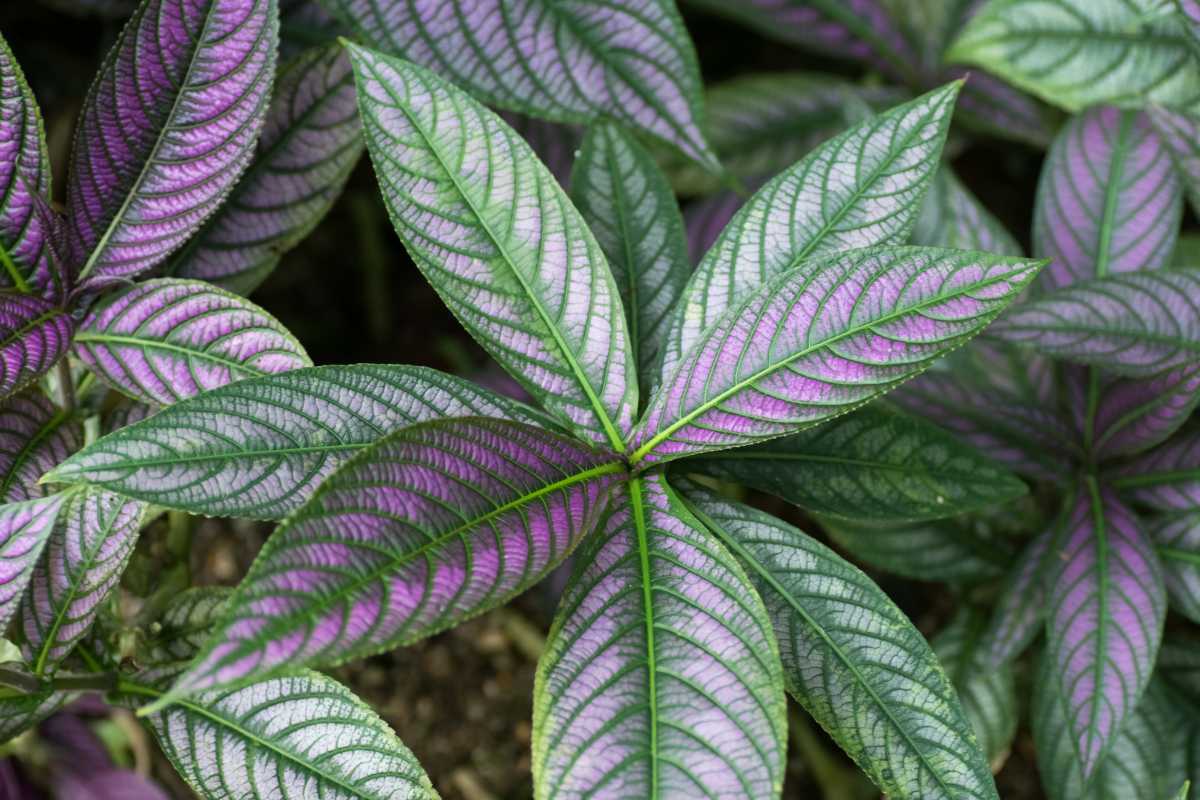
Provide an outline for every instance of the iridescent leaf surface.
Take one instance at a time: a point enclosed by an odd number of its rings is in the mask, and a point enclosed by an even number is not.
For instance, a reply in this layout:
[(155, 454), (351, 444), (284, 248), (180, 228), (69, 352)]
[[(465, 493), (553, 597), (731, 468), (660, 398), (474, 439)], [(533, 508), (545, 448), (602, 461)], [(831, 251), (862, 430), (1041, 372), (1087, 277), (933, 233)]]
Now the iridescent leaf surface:
[(631, 439), (631, 462), (660, 462), (685, 455), (755, 443), (817, 424), (875, 398), (926, 368), (935, 359), (965, 342), (992, 319), (1036, 275), (1038, 263), (973, 252), (904, 247), (859, 250), (809, 261), (761, 287), (709, 328), (659, 388)]
[(918, 245), (981, 251), (1014, 256), (1022, 255), (1022, 248), (1003, 226), (957, 178), (947, 163), (943, 164), (930, 188), (912, 233), (911, 242)]
[(1156, 554), (1132, 514), (1110, 489), (1101, 488), (1093, 478), (1084, 479), (1063, 540), (1059, 568), (1050, 583), (1047, 620), (1047, 654), (1053, 665), (1055, 702), (1063, 703), (1067, 736), (1074, 748), (1083, 778), (1090, 780), (1147, 686), (1162, 633), (1166, 602), (1162, 572)]
[(143, 0), (107, 57), (85, 101), (77, 128), (67, 192), (68, 238), (73, 265), (89, 285), (100, 286), (153, 268), (188, 238), (216, 208), (250, 160), (267, 107), (278, 41), (278, 17), (275, 0)]
[(52, 368), (68, 349), (75, 329), (75, 322), (68, 313), (46, 301), (34, 296), (0, 292), (0, 399), (11, 396)]
[(498, 117), (459, 90), (414, 64), (350, 45), (368, 147), (392, 222), (415, 262), (462, 324), (523, 386), (590, 440), (620, 450), (638, 404), (635, 360), (619, 306), (618, 293), (601, 248), (555, 180), (516, 133)]
[(70, 413), (60, 409), (39, 389), (32, 389), (7, 399), (0, 407), (0, 502), (14, 502), (45, 496), (47, 487), (37, 484), (42, 475), (82, 447), (84, 439), (82, 424)]
[(0, 268), (0, 286), (27, 290), (40, 262), (45, 258), (47, 231), (42, 217), (36, 213), (34, 196), (47, 194), (50, 186), (50, 170), (41, 116), (35, 99), (16, 60), (4, 38), (0, 35)]
[(243, 298), (202, 281), (156, 278), (115, 293), (93, 309), (81, 324), (74, 341), (74, 354), (104, 381), (133, 398), (146, 403), (168, 405), (238, 380), (310, 366), (311, 362), (300, 343), (267, 312)]
[(691, 486), (687, 492), (688, 503), (713, 534), (742, 561), (764, 601), (778, 639), (788, 690), (889, 797), (910, 799), (997, 798), (995, 786), (949, 680), (925, 640), (907, 618), (868, 577), (827, 548), (779, 519)]
[(1154, 519), (1147, 524), (1148, 535), (1154, 544), (1163, 567), (1164, 577), (1171, 607), (1200, 625), (1200, 511), (1193, 511)]
[(1189, 428), (1178, 433), (1164, 444), (1112, 469), (1107, 479), (1127, 496), (1138, 503), (1163, 511), (1179, 511), (1200, 510), (1200, 430)]
[(703, 258), (673, 316), (662, 371), (664, 378), (718, 318), (765, 284), (809, 259), (847, 249), (907, 242), (921, 202), (937, 166), (959, 85), (955, 82), (865, 121), (824, 144), (757, 191), (732, 219)]
[(1187, 421), (1200, 400), (1200, 363), (1176, 368), (1147, 379), (1099, 378), (1096, 402), (1090, 418), (1092, 450), (1098, 458), (1109, 458), (1141, 452), (1161, 443)]
[(1185, 190), (1193, 209), (1200, 214), (1200, 116), (1184, 113), (1161, 107), (1153, 107), (1147, 110), (1150, 121), (1171, 154), (1182, 179)]
[(534, 716), (533, 766), (536, 797), (543, 798), (627, 797), (666, 798), (691, 796), (771, 798), (780, 795), (786, 746), (786, 710), (777, 649), (765, 607), (734, 557), (709, 535), (660, 476), (634, 480), (614, 500), (607, 527), (588, 538), (578, 559), (579, 566), (562, 599), (538, 671)]
[(1060, 541), (1067, 518), (1061, 515), (1055, 522), (1029, 540), (1005, 573), (988, 626), (982, 634), (980, 646), (992, 666), (999, 666), (1013, 660), (1031, 644), (1041, 630), (1046, 612), (1046, 598), (1050, 579), (1057, 572)]
[(362, 151), (363, 144), (349, 59), (337, 43), (303, 52), (279, 75), (253, 161), (218, 211), (169, 263), (168, 274), (211, 281), (238, 293), (248, 294), (274, 270), (281, 257), (306, 237), (334, 204)]
[(703, 105), (700, 76), (694, 49), (674, 3), (669, 0), (583, 0), (566, 4), (544, 0), (459, 0), (422, 4), (398, 0), (322, 0), (364, 42), (380, 51), (403, 57), (435, 71), (493, 105), (562, 122), (587, 122), (599, 117), (611, 118), (664, 140), (712, 170), (720, 168), (702, 132)]
[(681, 467), (768, 492), (812, 512), (854, 519), (913, 520), (948, 517), (1009, 501), (1026, 494), (1026, 485), (987, 456), (930, 423), (873, 405), (809, 431), (709, 457), (688, 460)]
[(573, 440), (518, 423), (470, 418), (432, 422), (404, 429), (363, 451), (326, 480), (309, 501), (273, 534), (233, 596), (224, 623), (172, 691), (187, 694), (313, 664), (333, 664), (410, 643), (501, 604), (538, 581), (562, 561), (599, 520), (611, 487), (624, 477), (624, 465), (613, 455), (596, 452)]
[(61, 494), (22, 502), (0, 505), (0, 630), (5, 630), (16, 614), (23, 594), (31, 578), (38, 559), (48, 540), (63, 499)]
[(939, 581), (951, 583), (979, 582), (1000, 576), (1011, 559), (1012, 554), (1007, 543), (982, 521), (970, 519), (935, 520), (906, 524), (846, 520), (824, 517), (820, 520), (829, 537), (857, 560), (883, 571), (922, 581)]
[(121, 429), (97, 441), (56, 469), (47, 481), (94, 484), (141, 500), (198, 514), (269, 519), (280, 518), (299, 507), (334, 468), (365, 447), (402, 428), (443, 417), (482, 416), (544, 425), (544, 418), (532, 409), (501, 397), (464, 380), (421, 367), (397, 365), (352, 365), (308, 368), (232, 384), (180, 402), (139, 423)]

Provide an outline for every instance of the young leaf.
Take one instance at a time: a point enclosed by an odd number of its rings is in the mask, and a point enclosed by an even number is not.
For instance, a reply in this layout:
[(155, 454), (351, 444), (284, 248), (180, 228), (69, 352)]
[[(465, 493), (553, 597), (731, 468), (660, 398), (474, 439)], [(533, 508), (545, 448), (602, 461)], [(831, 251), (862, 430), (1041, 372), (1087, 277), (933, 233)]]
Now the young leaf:
[(1036, 274), (1038, 263), (973, 252), (904, 247), (857, 250), (810, 261), (766, 284), (715, 322), (696, 343), (653, 397), (641, 423), (631, 436), (632, 462), (658, 463), (690, 454), (755, 443), (812, 426), (875, 398), (926, 368), (934, 359), (963, 343), (989, 322)]
[(660, 138), (714, 172), (721, 168), (702, 133), (703, 106), (700, 76), (694, 49), (674, 3), (669, 0), (589, 0), (565, 4), (548, 0), (455, 0), (427, 5), (398, 0), (323, 0), (324, 4), (356, 32), (358, 37), (375, 49), (420, 63), (493, 105), (561, 122), (586, 122), (605, 116)]
[(85, 100), (77, 128), (67, 194), (68, 241), (74, 264), (87, 285), (97, 286), (141, 273), (161, 262), (211, 215), (249, 161), (266, 111), (277, 46), (278, 18), (275, 0), (143, 0), (109, 53)]
[[(705, 255), (673, 314), (661, 372), (664, 378), (719, 317), (765, 284), (812, 258), (853, 248), (902, 243), (908, 239), (922, 199), (936, 169), (960, 83), (953, 83), (863, 122), (817, 148), (805, 158), (766, 184), (741, 208)], [(845, 169), (847, 162), (855, 163), (855, 169)]]
[(1200, 356), (1200, 271), (1158, 271), (1115, 275), (1073, 285), (1019, 305), (992, 325), (987, 334), (1015, 343), (1027, 344), (1048, 355), (1102, 368), (1127, 377), (1149, 377), (1166, 370), (1193, 365)]
[(52, 368), (69, 347), (76, 323), (67, 312), (35, 296), (0, 292), (0, 400), (11, 396)]
[(418, 266), (464, 326), (517, 380), (549, 409), (567, 419), (584, 437), (620, 451), (638, 404), (635, 365), (613, 278), (599, 245), (556, 182), (523, 141), (501, 119), (457, 89), (414, 64), (350, 45), (368, 147), (393, 224)]
[(48, 235), (44, 218), (35, 211), (35, 197), (48, 195), (50, 184), (50, 171), (42, 119), (35, 99), (7, 42), (0, 35), (0, 268), (0, 287), (10, 287), (29, 292), (34, 275), (45, 258)]
[[(236, 690), (206, 692), (193, 699), (179, 701), (146, 720), (166, 756), (193, 790), (208, 800), (265, 800), (269, 798), (319, 797), (325, 800), (435, 800), (438, 796), (416, 758), (374, 711), (339, 683), (324, 675), (307, 671), (297, 675), (260, 681)], [(147, 683), (122, 680), (118, 692), (131, 699), (160, 698), (162, 693)]]
[(464, 380), (421, 367), (390, 365), (320, 366), (238, 382), (180, 402), (139, 423), (121, 429), (97, 441), (47, 475), (43, 482), (89, 483), (156, 504), (203, 515), (278, 519), (302, 505), (333, 469), (361, 449), (404, 427), (444, 417), (482, 416), (545, 425), (544, 417), (519, 403), (502, 398)]
[(1000, 576), (1012, 558), (1010, 549), (1001, 537), (996, 536), (985, 521), (969, 519), (947, 519), (905, 524), (841, 520), (822, 516), (821, 523), (830, 539), (856, 559), (883, 571), (917, 580), (956, 583), (980, 582)]
[(1066, 529), (1057, 573), (1050, 583), (1047, 623), (1048, 656), (1054, 666), (1055, 692), (1065, 707), (1067, 735), (1074, 747), (1083, 779), (1090, 779), (1147, 685), (1161, 639), (1166, 603), (1162, 572), (1156, 555), (1132, 515), (1110, 489), (1103, 489), (1090, 477), (1085, 479)]
[(1085, 405), (1083, 415), (1091, 428), (1084, 434), (1091, 437), (1093, 453), (1100, 459), (1141, 452), (1161, 443), (1187, 421), (1200, 400), (1200, 363), (1176, 368), (1147, 379), (1125, 379), (1100, 376), (1095, 406), (1089, 413)]
[(217, 630), (225, 611), (232, 590), (226, 587), (192, 587), (172, 599), (157, 622), (157, 632), (148, 645), (154, 661), (165, 663), (190, 661), (204, 644)]
[(325, 481), (310, 500), (272, 535), (230, 601), (225, 621), (172, 691), (184, 695), (312, 664), (334, 664), (415, 641), (500, 604), (537, 582), (560, 562), (595, 525), (606, 503), (609, 488), (624, 477), (624, 465), (613, 455), (601, 454), (562, 436), (513, 422), (469, 418), (426, 423), (399, 431), (357, 455)]
[(1017, 256), (1022, 255), (1022, 248), (1003, 226), (957, 178), (947, 163), (943, 164), (932, 183), (914, 227), (911, 240), (916, 245), (980, 251)]
[(1134, 106), (1154, 102), (1179, 108), (1200, 107), (1200, 62), (1194, 61), (1182, 22), (1159, 10), (1157, 0), (991, 0), (972, 19), (945, 55), (948, 61), (975, 64), (1044, 99), (1073, 112), (1102, 102)]
[(1182, 179), (1186, 193), (1194, 210), (1200, 215), (1200, 117), (1161, 107), (1152, 107), (1147, 110), (1149, 119), (1170, 153)]
[(989, 458), (928, 422), (872, 405), (812, 430), (760, 444), (686, 462), (683, 468), (764, 490), (814, 513), (864, 520), (918, 520), (948, 517), (1012, 500), (1028, 492), (1025, 484)]
[(250, 301), (201, 281), (154, 278), (113, 294), (84, 318), (75, 337), (74, 354), (100, 378), (136, 400), (153, 404), (168, 405), (241, 379), (281, 372), (312, 365), (302, 346), (279, 322)]
[(283, 255), (306, 237), (334, 204), (363, 149), (351, 68), (343, 49), (337, 43), (304, 51), (279, 76), (254, 159), (225, 202), (170, 263), (166, 273), (181, 277), (207, 280), (241, 294), (250, 294), (274, 269)]
[(63, 499), (62, 495), (51, 496), (17, 503), (0, 505), (0, 631), (5, 630), (17, 611), (23, 594), (31, 578), (38, 559), (49, 538)]
[(49, 675), (89, 629), (102, 603), (117, 584), (136, 543), (145, 508), (144, 504), (103, 490), (81, 489), (70, 493), (59, 511), (43, 557), (38, 561), (22, 606), (21, 625), (25, 640), (27, 660), (36, 675)]
[(82, 447), (84, 439), (82, 424), (69, 411), (61, 410), (39, 389), (34, 388), (10, 398), (0, 406), (0, 502), (16, 502), (46, 495), (46, 487), (37, 484), (43, 474)]
[(1167, 267), (1176, 242), (1182, 209), (1182, 185), (1163, 140), (1156, 134), (1146, 114), (1105, 107), (1091, 108), (1068, 122), (1057, 135), (1041, 173), (1034, 215), (1034, 254), (1053, 259), (1040, 281), (1045, 288), (1062, 288), (1078, 282), (1117, 273)]
[(1166, 587), (1171, 607), (1200, 625), (1200, 511), (1193, 511), (1154, 519), (1147, 525), (1149, 538), (1153, 541), (1163, 568)]
[(902, 613), (868, 577), (804, 533), (771, 516), (690, 486), (686, 495), (691, 508), (715, 536), (743, 562), (766, 605), (779, 643), (788, 690), (889, 797), (910, 800), (997, 798), (995, 785), (950, 683), (923, 637)]
[(563, 597), (538, 668), (534, 712), (533, 767), (536, 796), (544, 798), (619, 797), (661, 798), (690, 796), (775, 798), (782, 788), (786, 738), (786, 709), (777, 647), (761, 600), (732, 555), (707, 533), (660, 476), (635, 479), (617, 496), (606, 528), (589, 538), (577, 562), (579, 566)]

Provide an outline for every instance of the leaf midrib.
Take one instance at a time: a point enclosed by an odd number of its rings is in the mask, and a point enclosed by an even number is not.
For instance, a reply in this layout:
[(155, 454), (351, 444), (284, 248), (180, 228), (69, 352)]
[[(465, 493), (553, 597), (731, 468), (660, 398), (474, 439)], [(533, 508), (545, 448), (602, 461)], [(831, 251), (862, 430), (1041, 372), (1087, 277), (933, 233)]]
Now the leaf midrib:
[[(244, 363), (218, 356), (204, 350), (192, 349), (169, 343), (163, 340), (105, 333), (81, 331), (75, 335), (74, 342), (120, 345), (140, 348), (144, 355), (146, 350), (160, 350), (186, 358), (205, 361), (228, 368), (232, 371), (248, 372), (250, 377), (262, 377), (269, 373)], [(267, 348), (254, 354), (255, 357), (274, 348)]]
[(1121, 184), (1118, 180), (1124, 170), (1124, 165), (1129, 152), (1129, 139), (1132, 127), (1132, 116), (1131, 112), (1121, 111), (1119, 115), (1117, 137), (1109, 167), (1101, 223), (1098, 233), (1096, 264), (1097, 277), (1102, 278), (1108, 276), (1112, 242), (1115, 233), (1113, 227)]
[(654, 634), (655, 627), (650, 569), (649, 546), (641, 478), (633, 478), (628, 484), (633, 513), (639, 560), (639, 571), (643, 601), (647, 659), (647, 680), (649, 727), (650, 781), (651, 795), (650, 800), (659, 800), (658, 708), (656, 679), (657, 667), (657, 653)]

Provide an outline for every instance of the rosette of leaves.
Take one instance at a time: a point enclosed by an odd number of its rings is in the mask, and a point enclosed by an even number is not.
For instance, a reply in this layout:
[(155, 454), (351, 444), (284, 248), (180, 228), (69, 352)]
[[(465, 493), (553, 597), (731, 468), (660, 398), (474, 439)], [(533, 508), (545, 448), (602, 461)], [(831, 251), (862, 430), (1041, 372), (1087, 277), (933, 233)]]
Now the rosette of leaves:
[[(473, 78), (459, 87), (415, 62), (446, 57), (417, 35), (400, 57), (348, 42), (365, 140), (392, 224), (415, 264), (463, 326), (541, 407), (524, 406), (433, 370), (379, 365), (304, 368), (248, 378), (163, 403), (159, 413), (102, 436), (42, 479), (190, 514), (281, 520), (243, 581), (225, 597), (180, 596), (140, 655), (149, 670), (117, 687), (148, 721), (183, 775), (203, 796), (228, 796), (201, 758), (220, 746), (243, 747), (246, 732), (269, 743), (284, 730), (253, 710), (313, 679), (309, 672), (412, 643), (503, 603), (576, 554), (539, 669), (534, 703), (533, 770), (537, 797), (774, 797), (782, 791), (788, 693), (801, 703), (884, 791), (892, 797), (996, 798), (987, 760), (954, 685), (923, 636), (868, 576), (795, 527), (705, 487), (688, 476), (717, 475), (757, 487), (786, 470), (794, 484), (773, 488), (814, 512), (924, 523), (1003, 504), (1025, 494), (1025, 484), (994, 459), (918, 418), (868, 403), (917, 375), (984, 328), (1033, 280), (1043, 262), (975, 250), (907, 245), (935, 174), (960, 85), (954, 82), (852, 125), (792, 165), (752, 196), (692, 272), (681, 217), (663, 171), (630, 129), (608, 119), (589, 126), (566, 193), (517, 132), (470, 93), (495, 101)], [(514, 25), (571, 26), (536, 4), (513, 3)], [(287, 768), (311, 741), (296, 736), (282, 744)], [(445, 42), (478, 43), (473, 18)], [(338, 5), (364, 36), (371, 31), (352, 2)], [(852, 153), (871, 162), (857, 173), (838, 168)], [(477, 53), (462, 49), (452, 67), (467, 72)], [(447, 4), (444, 26), (470, 4)], [(424, 28), (386, 27), (395, 38)], [(403, 3), (374, 8), (401, 15)]]

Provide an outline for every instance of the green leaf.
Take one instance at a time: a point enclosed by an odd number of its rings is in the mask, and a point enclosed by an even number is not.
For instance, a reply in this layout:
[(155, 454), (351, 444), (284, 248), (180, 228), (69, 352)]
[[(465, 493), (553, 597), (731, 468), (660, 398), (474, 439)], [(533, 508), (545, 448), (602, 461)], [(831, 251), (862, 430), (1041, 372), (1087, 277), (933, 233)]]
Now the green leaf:
[(153, 663), (183, 662), (192, 659), (207, 640), (215, 633), (225, 611), (227, 602), (232, 593), (232, 588), (205, 586), (190, 588), (173, 597), (155, 624), (154, 633), (147, 646)]
[(1149, 519), (1146, 524), (1148, 535), (1153, 542), (1163, 568), (1164, 578), (1171, 607), (1194, 622), (1200, 625), (1200, 510)]
[(952, 686), (927, 643), (908, 619), (867, 576), (797, 529), (759, 511), (725, 500), (691, 485), (685, 491), (689, 506), (722, 543), (741, 559), (766, 604), (778, 638), (788, 689), (889, 797), (899, 800), (997, 798), (996, 787)]
[(881, 570), (917, 580), (957, 583), (977, 582), (1000, 576), (1013, 557), (1006, 539), (997, 533), (986, 519), (972, 518), (933, 520), (904, 525), (844, 520), (821, 517), (822, 526), (832, 540), (859, 560)]
[(914, 228), (911, 241), (917, 245), (981, 251), (1005, 255), (1019, 256), (1023, 254), (1022, 248), (1003, 226), (958, 179), (948, 164), (943, 164), (929, 190)]
[(0, 744), (7, 742), (32, 728), (64, 706), (68, 701), (77, 697), (79, 693), (59, 691), (47, 688), (32, 694), (14, 694), (15, 690), (7, 689), (0, 689)]
[(811, 430), (750, 447), (685, 461), (680, 468), (740, 483), (770, 493), (810, 511), (850, 519), (890, 521), (944, 518), (1013, 500), (1028, 492), (1024, 483), (1000, 465), (933, 424), (874, 404)]
[(638, 405), (636, 362), (620, 310), (617, 290), (602, 250), (561, 188), (519, 135), (502, 120), (459, 89), (414, 64), (349, 44), (367, 144), (393, 225), (417, 265), (464, 327), (529, 391), (585, 438), (621, 451)]

